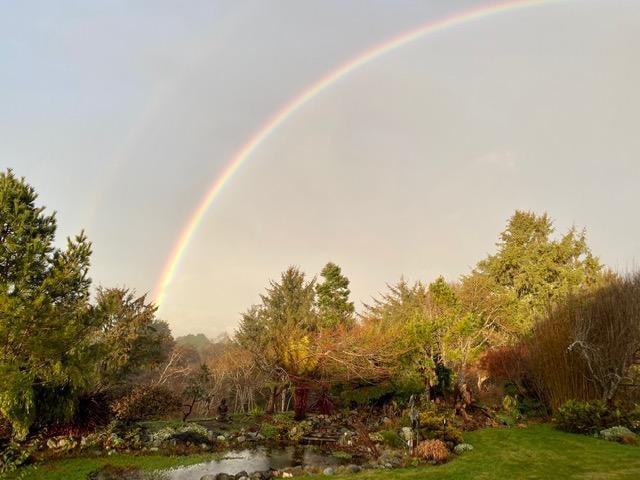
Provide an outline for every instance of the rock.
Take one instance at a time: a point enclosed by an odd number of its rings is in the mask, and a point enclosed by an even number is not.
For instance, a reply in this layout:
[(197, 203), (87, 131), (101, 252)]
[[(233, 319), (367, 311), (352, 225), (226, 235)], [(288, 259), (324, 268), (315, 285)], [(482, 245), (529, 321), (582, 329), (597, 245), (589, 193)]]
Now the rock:
[(350, 473), (358, 473), (362, 471), (362, 467), (359, 466), (354, 464), (350, 464), (347, 468)]
[(253, 480), (264, 480), (265, 477), (264, 476), (263, 472), (259, 471), (255, 471), (250, 475), (250, 479)]
[(245, 476), (240, 476), (242, 477), (238, 477), (237, 476), (238, 480), (249, 480), (249, 477)]
[(212, 474), (205, 474), (199, 479), (202, 480), (215, 480), (216, 478), (216, 476)]
[(333, 468), (332, 467), (328, 467), (323, 470), (323, 475), (327, 476), (331, 476), (334, 475), (335, 472)]
[(215, 476), (215, 480), (231, 480), (235, 477), (229, 475), (225, 473), (219, 473)]
[(246, 437), (241, 435), (242, 436), (237, 437), (237, 439), (236, 439), (238, 443), (244, 443), (246, 441)]
[(237, 473), (236, 473), (235, 477), (239, 479), (239, 478), (243, 477), (247, 477), (250, 475), (244, 470)]
[(285, 472), (287, 471), (283, 472), (282, 473), (282, 477), (285, 478), (289, 478), (293, 477), (293, 474), (289, 472)]
[(402, 438), (406, 441), (410, 441), (411, 440), (413, 436), (413, 432), (411, 428), (409, 427), (403, 427), (400, 434)]
[(216, 438), (216, 440), (220, 442), (224, 442), (226, 439), (224, 435), (218, 435)]

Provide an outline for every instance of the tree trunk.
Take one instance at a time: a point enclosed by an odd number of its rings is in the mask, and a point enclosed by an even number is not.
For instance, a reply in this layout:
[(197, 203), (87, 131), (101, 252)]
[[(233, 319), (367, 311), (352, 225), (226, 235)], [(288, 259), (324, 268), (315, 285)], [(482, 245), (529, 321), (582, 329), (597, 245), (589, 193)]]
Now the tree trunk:
[(306, 417), (307, 401), (308, 400), (309, 388), (306, 386), (295, 386), (293, 394), (294, 398), (294, 419), (297, 421), (304, 420)]
[(280, 396), (281, 392), (281, 387), (279, 386), (274, 386), (271, 391), (271, 395), (267, 406), (266, 413), (268, 414), (272, 414), (276, 412), (277, 406), (278, 397)]

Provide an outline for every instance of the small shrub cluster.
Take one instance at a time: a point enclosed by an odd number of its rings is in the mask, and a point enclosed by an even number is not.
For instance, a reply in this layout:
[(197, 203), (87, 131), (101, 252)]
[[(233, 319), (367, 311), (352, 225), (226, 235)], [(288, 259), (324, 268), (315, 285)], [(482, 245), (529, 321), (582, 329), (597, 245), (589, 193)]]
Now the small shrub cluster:
[(632, 445), (636, 445), (638, 442), (637, 436), (633, 432), (627, 428), (623, 426), (615, 426), (610, 428), (603, 430), (599, 432), (598, 437), (608, 441), (612, 441)]
[(118, 400), (112, 404), (112, 409), (118, 419), (125, 421), (135, 421), (165, 418), (173, 416), (180, 412), (181, 406), (180, 398), (171, 390), (167, 387), (162, 385), (146, 385), (136, 389), (130, 394)]
[(557, 427), (561, 430), (574, 433), (593, 434), (603, 429), (619, 425), (633, 428), (635, 411), (626, 413), (617, 408), (609, 408), (604, 402), (596, 400), (590, 401), (569, 400), (562, 405), (558, 410), (554, 418)]
[(450, 453), (446, 445), (443, 441), (435, 439), (436, 440), (428, 440), (420, 442), (417, 446), (415, 452), (416, 455), (434, 464), (445, 463), (449, 458)]
[(5, 475), (15, 472), (20, 468), (22, 468), (29, 462), (32, 455), (36, 448), (35, 444), (24, 445), (11, 441), (4, 444), (0, 444), (0, 478), (5, 478)]
[(260, 428), (260, 433), (265, 439), (270, 440), (274, 440), (278, 439), (279, 435), (279, 430), (276, 426), (269, 423), (263, 423)]
[(461, 431), (453, 426), (451, 424), (447, 417), (433, 412), (424, 412), (420, 414), (420, 426), (418, 430), (420, 438), (427, 439), (435, 439), (440, 440), (446, 444), (451, 449), (464, 441)]
[(465, 452), (471, 451), (475, 448), (470, 444), (466, 443), (462, 443), (457, 445), (454, 447), (454, 453), (458, 455), (459, 455)]
[(394, 448), (401, 448), (406, 446), (404, 441), (396, 431), (392, 430), (381, 430), (383, 431), (377, 432), (382, 440), (383, 443), (388, 446)]
[(146, 438), (143, 430), (139, 427), (129, 428), (117, 421), (113, 421), (104, 428), (81, 438), (80, 445), (81, 449), (92, 449), (92, 448), (109, 451), (109, 450), (130, 449), (138, 449), (143, 447)]
[(151, 443), (155, 446), (160, 446), (167, 441), (176, 440), (197, 444), (201, 443), (210, 444), (213, 438), (213, 434), (206, 428), (198, 424), (188, 423), (177, 427), (166, 427), (152, 433), (149, 438)]

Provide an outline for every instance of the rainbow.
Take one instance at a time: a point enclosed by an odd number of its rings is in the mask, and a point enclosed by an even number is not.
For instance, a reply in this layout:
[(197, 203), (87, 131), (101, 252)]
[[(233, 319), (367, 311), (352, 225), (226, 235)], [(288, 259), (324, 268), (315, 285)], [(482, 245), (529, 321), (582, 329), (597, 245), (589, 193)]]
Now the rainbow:
[(458, 13), (426, 24), (388, 40), (363, 52), (342, 64), (303, 90), (269, 118), (234, 155), (211, 185), (189, 217), (164, 264), (162, 271), (152, 294), (156, 304), (161, 307), (167, 290), (198, 227), (210, 206), (237, 170), (267, 139), (275, 131), (293, 115), (311, 100), (354, 71), (390, 52), (431, 34), (470, 22), (505, 13), (553, 3), (558, 3), (563, 0), (513, 0), (488, 5)]

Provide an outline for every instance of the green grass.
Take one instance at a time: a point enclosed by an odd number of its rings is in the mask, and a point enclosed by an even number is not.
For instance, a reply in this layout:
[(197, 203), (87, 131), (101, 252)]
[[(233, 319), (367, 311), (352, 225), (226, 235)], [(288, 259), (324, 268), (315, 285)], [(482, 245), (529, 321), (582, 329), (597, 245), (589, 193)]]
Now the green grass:
[(25, 476), (20, 480), (86, 480), (88, 473), (95, 471), (106, 465), (136, 467), (148, 471), (160, 469), (165, 469), (177, 466), (190, 465), (212, 460), (217, 457), (213, 454), (204, 454), (185, 456), (170, 456), (152, 455), (138, 456), (122, 454), (115, 454), (107, 457), (83, 457), (62, 459), (40, 465), (35, 469), (28, 469)]
[[(352, 476), (339, 476), (361, 480), (381, 480), (391, 478), (402, 480), (441, 479), (472, 480), (499, 479), (607, 479), (640, 479), (640, 447), (621, 445), (585, 436), (560, 432), (547, 425), (535, 425), (527, 428), (497, 429), (486, 429), (465, 434), (466, 441), (474, 445), (474, 450), (454, 459), (449, 463), (438, 467), (431, 466), (394, 470), (368, 471)], [(84, 480), (87, 473), (108, 463), (120, 466), (134, 466), (148, 470), (167, 468), (173, 466), (197, 463), (211, 459), (211, 455), (180, 457), (114, 455), (109, 457), (65, 459), (42, 465), (34, 472), (25, 477), (26, 480)]]
[(468, 479), (478, 480), (495, 479), (631, 479), (640, 479), (640, 447), (622, 445), (575, 434), (561, 432), (548, 425), (536, 425), (526, 428), (498, 429), (485, 429), (465, 434), (465, 441), (474, 445), (474, 450), (463, 454), (446, 465), (396, 470), (392, 473), (383, 471), (368, 471), (358, 475), (359, 480), (374, 480), (392, 477), (401, 480), (436, 479), (440, 480), (453, 479), (459, 480)]

